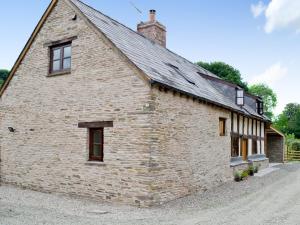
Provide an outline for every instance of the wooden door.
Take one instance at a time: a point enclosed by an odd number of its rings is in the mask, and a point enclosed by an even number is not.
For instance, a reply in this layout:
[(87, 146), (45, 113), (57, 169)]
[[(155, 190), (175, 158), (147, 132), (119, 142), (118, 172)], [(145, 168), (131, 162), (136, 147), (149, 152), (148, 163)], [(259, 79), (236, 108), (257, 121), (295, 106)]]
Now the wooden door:
[(247, 161), (248, 153), (248, 140), (246, 139), (242, 139), (242, 157), (244, 161)]

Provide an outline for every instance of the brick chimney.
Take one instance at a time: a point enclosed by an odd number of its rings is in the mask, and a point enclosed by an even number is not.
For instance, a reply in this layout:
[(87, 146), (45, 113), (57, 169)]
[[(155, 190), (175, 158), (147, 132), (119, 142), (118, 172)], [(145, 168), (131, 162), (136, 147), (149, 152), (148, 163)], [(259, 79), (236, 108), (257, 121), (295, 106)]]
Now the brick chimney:
[(137, 31), (146, 37), (154, 41), (164, 47), (166, 47), (166, 27), (158, 22), (156, 19), (156, 11), (154, 10), (150, 10), (149, 17), (149, 21), (147, 22), (142, 22), (137, 25)]

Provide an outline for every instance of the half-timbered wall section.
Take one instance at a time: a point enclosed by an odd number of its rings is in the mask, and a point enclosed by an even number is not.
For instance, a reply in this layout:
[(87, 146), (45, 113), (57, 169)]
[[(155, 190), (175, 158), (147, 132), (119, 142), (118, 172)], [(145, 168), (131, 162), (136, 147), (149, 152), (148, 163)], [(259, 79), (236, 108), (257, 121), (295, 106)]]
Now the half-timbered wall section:
[[(232, 120), (231, 127), (231, 137), (232, 141), (231, 148), (232, 148), (231, 155), (232, 158), (241, 157), (244, 159), (248, 159), (248, 156), (257, 155), (265, 155), (265, 124), (263, 121), (256, 119), (243, 116), (236, 113), (232, 113), (231, 116)], [(244, 146), (242, 145), (244, 140)]]

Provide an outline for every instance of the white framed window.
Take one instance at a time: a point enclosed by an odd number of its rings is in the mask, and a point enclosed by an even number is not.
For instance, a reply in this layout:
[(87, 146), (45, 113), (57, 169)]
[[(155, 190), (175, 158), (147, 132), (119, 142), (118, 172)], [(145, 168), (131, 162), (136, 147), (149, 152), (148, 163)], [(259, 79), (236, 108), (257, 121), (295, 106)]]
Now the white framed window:
[(239, 88), (237, 88), (236, 91), (236, 104), (240, 106), (243, 106), (244, 104), (244, 90)]

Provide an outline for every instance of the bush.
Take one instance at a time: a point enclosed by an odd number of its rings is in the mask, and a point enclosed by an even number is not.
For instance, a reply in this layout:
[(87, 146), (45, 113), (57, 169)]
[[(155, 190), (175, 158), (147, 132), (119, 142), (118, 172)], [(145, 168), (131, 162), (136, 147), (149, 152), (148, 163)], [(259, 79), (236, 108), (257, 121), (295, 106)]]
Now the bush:
[(254, 173), (258, 173), (259, 167), (257, 166), (252, 167), (254, 168)]
[(300, 151), (300, 141), (298, 140), (294, 140), (291, 144), (291, 150), (296, 151)]
[(244, 170), (241, 175), (242, 179), (247, 178), (249, 175), (248, 170)]
[(248, 171), (249, 175), (252, 176), (254, 175), (254, 166), (250, 165), (252, 166), (249, 166)]
[(242, 180), (242, 172), (240, 171), (236, 171), (234, 174), (234, 179), (237, 183), (238, 182)]

